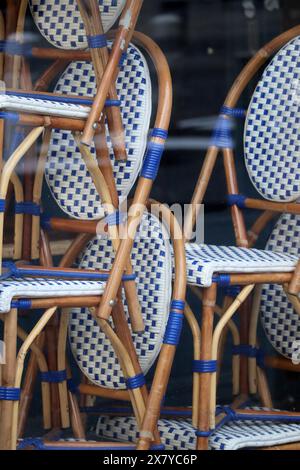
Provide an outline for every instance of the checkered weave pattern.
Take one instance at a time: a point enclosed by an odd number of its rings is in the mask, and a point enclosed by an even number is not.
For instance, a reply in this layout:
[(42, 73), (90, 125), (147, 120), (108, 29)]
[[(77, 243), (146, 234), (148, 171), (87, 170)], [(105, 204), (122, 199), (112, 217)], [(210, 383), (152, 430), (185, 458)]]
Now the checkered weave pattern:
[(204, 287), (209, 287), (212, 282), (213, 274), (220, 273), (231, 273), (235, 272), (244, 273), (269, 272), (289, 272), (294, 270), (298, 257), (289, 253), (280, 253), (264, 250), (208, 245), (201, 245), (194, 243), (186, 243), (187, 274), (188, 283)]
[(3, 280), (0, 281), (0, 313), (7, 313), (10, 309), (12, 299), (17, 297), (20, 298), (46, 298), (72, 296), (81, 296), (100, 295), (104, 292), (105, 283), (98, 281), (66, 280), (50, 278), (14, 278), (16, 277)]
[[(252, 421), (244, 421), (238, 421), (230, 422), (216, 430), (209, 438), (209, 448), (212, 450), (237, 450), (243, 448), (251, 448), (278, 445), (287, 443), (298, 442), (300, 439), (300, 424), (293, 423)], [(162, 441), (165, 446), (166, 450), (195, 450), (196, 446), (196, 440), (195, 429), (192, 425), (191, 420), (186, 420), (180, 419), (174, 420), (160, 419), (158, 425)], [(96, 434), (102, 437), (124, 441), (136, 442), (138, 438), (138, 434), (135, 417), (99, 417), (96, 428)], [(253, 408), (257, 410), (263, 409)]]
[(299, 59), (300, 47), (300, 37), (296, 37), (279, 51), (264, 72), (253, 95), (247, 114), (244, 137), (244, 148), (246, 165), (252, 182), (260, 194), (267, 199), (277, 201), (295, 201), (300, 195), (300, 136), (299, 132), (300, 116), (299, 104), (300, 78), (300, 63)]
[[(291, 359), (300, 347), (300, 320), (299, 316), (294, 310), (291, 304), (288, 300), (281, 286), (272, 284), (273, 285), (264, 285), (262, 289), (260, 309), (262, 322), (267, 336), (274, 347), (279, 353), (288, 358)], [(288, 253), (300, 257), (300, 215), (283, 214), (278, 221), (270, 237), (266, 248), (272, 250), (279, 252)]]
[[(85, 49), (88, 45), (83, 23), (81, 17), (77, 4), (77, 0), (29, 0), (30, 9), (35, 23), (43, 36), (54, 46), (65, 49)], [(99, 0), (99, 5), (103, 27), (105, 32), (109, 30), (115, 22), (120, 14), (125, 4), (125, 0)]]
[[(115, 160), (110, 138), (107, 130), (107, 141), (113, 168), (114, 176), (119, 196), (120, 202), (127, 196), (139, 173), (142, 163), (146, 146), (151, 113), (151, 83), (148, 69), (145, 59), (136, 47), (129, 45), (126, 58), (121, 68), (117, 81), (117, 90), (121, 105), (121, 110), (125, 133), (126, 148), (128, 157), (126, 161)], [(97, 219), (104, 215), (99, 196), (70, 131), (53, 130), (45, 173), (48, 186), (61, 209), (69, 216), (80, 219)], [(94, 96), (95, 90), (95, 78), (91, 64), (84, 62), (73, 62), (66, 70), (60, 79), (56, 87), (56, 92), (82, 96)], [(96, 151), (92, 146), (91, 150), (94, 156)]]
[[(132, 333), (133, 340), (144, 375), (154, 362), (159, 352), (163, 338), (169, 311), (171, 290), (171, 256), (169, 244), (165, 231), (158, 221), (154, 216), (145, 213), (137, 233), (131, 257), (133, 270), (137, 277), (136, 280), (137, 290), (145, 326), (145, 332), (137, 334)], [(117, 359), (111, 344), (92, 317), (88, 309), (74, 309), (71, 316), (69, 326), (69, 335), (72, 352), (81, 370), (94, 384), (110, 388), (125, 388), (123, 376)], [(113, 256), (111, 241), (106, 238), (95, 238), (89, 243), (80, 260), (80, 267), (84, 268), (109, 270), (112, 264)], [(130, 321), (125, 297), (123, 298), (126, 316), (130, 327)]]

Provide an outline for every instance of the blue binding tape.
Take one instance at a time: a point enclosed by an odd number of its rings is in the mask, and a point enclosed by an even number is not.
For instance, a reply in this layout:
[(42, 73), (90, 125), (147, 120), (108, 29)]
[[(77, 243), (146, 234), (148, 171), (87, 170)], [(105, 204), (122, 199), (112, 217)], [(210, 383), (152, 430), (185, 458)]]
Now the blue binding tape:
[(246, 110), (241, 108), (232, 108), (224, 105), (224, 106), (221, 107), (220, 112), (221, 115), (224, 115), (236, 118), (245, 118), (246, 112)]
[(125, 221), (127, 217), (127, 214), (123, 212), (117, 211), (113, 212), (115, 213), (110, 214), (105, 217), (105, 221), (109, 226), (122, 225)]
[(2, 119), (10, 121), (15, 124), (19, 122), (19, 114), (11, 112), (6, 112), (0, 111), (0, 119)]
[(257, 356), (257, 352), (258, 352), (257, 348), (247, 344), (241, 344), (237, 345), (233, 345), (232, 350), (232, 354), (235, 355), (240, 355), (245, 356), (251, 358), (256, 358)]
[(179, 341), (182, 329), (183, 321), (183, 314), (174, 312), (171, 310), (168, 321), (164, 337), (163, 343), (166, 344), (177, 346), (179, 343)]
[(40, 216), (41, 210), (40, 205), (32, 202), (30, 201), (24, 201), (22, 202), (16, 202), (15, 205), (15, 214), (27, 214), (36, 216)]
[(20, 388), (0, 386), (0, 400), (13, 401), (18, 401), (20, 398)]
[(212, 373), (217, 371), (217, 361), (215, 360), (194, 360), (193, 363), (193, 372), (196, 373)]
[(158, 128), (154, 128), (151, 133), (152, 138), (153, 137), (157, 137), (160, 138), (164, 140), (166, 140), (168, 136), (168, 131), (164, 129)]
[(6, 212), (5, 211), (6, 200), (4, 199), (0, 199), (0, 213)]
[(230, 275), (228, 274), (219, 274), (215, 276), (213, 276), (212, 281), (213, 283), (217, 283), (220, 287), (226, 287), (230, 286)]
[(38, 450), (45, 450), (45, 446), (43, 440), (40, 438), (25, 438), (18, 442), (17, 450), (23, 450), (27, 448), (28, 447), (33, 447)]
[(105, 107), (120, 107), (121, 105), (121, 101), (119, 100), (107, 99), (105, 102)]
[(182, 312), (184, 311), (185, 303), (184, 301), (180, 300), (173, 299), (171, 302), (171, 310), (175, 309), (176, 310), (182, 311)]
[(223, 116), (219, 116), (217, 120), (211, 141), (210, 145), (215, 146), (221, 148), (233, 148), (233, 144), (232, 133), (231, 131), (232, 125), (229, 119), (228, 119)]
[(126, 379), (126, 385), (127, 389), (131, 390), (134, 389), (139, 388), (145, 385), (145, 378), (143, 374), (141, 373), (133, 377), (131, 377)]
[(153, 180), (156, 178), (158, 171), (160, 163), (164, 150), (164, 144), (154, 143), (156, 142), (149, 142), (148, 146), (141, 173), (141, 176), (148, 179)]
[(227, 202), (229, 206), (231, 206), (235, 205), (240, 208), (245, 208), (245, 202), (247, 198), (246, 196), (239, 194), (229, 194), (227, 197)]
[(55, 383), (60, 383), (66, 380), (67, 380), (67, 374), (66, 370), (54, 371), (49, 371), (51, 370), (44, 372), (40, 372), (40, 378), (42, 382)]
[(91, 35), (87, 36), (88, 44), (89, 48), (102, 48), (107, 47), (107, 42), (106, 35), (104, 34), (100, 34), (96, 35)]
[(210, 437), (213, 431), (212, 430), (206, 431), (196, 430), (195, 433), (197, 437), (202, 437), (207, 438), (205, 437)]
[(32, 305), (32, 301), (29, 299), (19, 299), (15, 300), (12, 300), (11, 304), (11, 308), (21, 309), (26, 310), (31, 309)]

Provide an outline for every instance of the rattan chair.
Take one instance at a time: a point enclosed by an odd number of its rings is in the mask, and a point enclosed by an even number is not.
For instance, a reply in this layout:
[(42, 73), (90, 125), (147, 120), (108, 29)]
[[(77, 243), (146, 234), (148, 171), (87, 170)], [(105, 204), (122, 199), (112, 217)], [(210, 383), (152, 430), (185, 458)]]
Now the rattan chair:
[[(161, 420), (160, 427), (165, 444), (170, 448), (183, 449), (230, 449), (275, 446), (299, 441), (300, 419), (299, 414), (263, 408), (241, 406), (248, 400), (248, 359), (253, 362), (258, 354), (256, 347), (256, 316), (252, 316), (251, 341), (249, 346), (248, 312), (247, 301), (255, 286), (268, 283), (283, 285), (299, 312), (299, 261), (298, 242), (291, 241), (300, 207), (295, 202), (299, 196), (298, 107), (295, 89), (298, 76), (299, 26), (278, 37), (258, 52), (241, 73), (232, 87), (221, 110), (210, 146), (193, 197), (191, 209), (187, 219), (186, 235), (189, 240), (197, 215), (198, 205), (202, 202), (219, 150), (223, 152), (228, 195), (238, 247), (186, 244), (187, 276), (188, 285), (201, 288), (202, 306), (201, 348), (200, 359), (194, 362), (194, 374), (200, 376), (197, 410), (198, 423), (184, 420)], [(235, 345), (234, 352), (240, 363), (240, 394), (230, 407), (216, 407), (216, 380), (218, 349), (224, 329), (237, 310), (241, 310), (241, 345)], [(274, 344), (278, 334), (279, 350), (287, 354), (285, 340), (289, 345), (289, 357), (291, 353), (291, 344), (299, 323), (295, 315), (290, 322), (289, 312), (285, 310), (286, 300), (278, 297), (281, 287), (271, 288), (270, 292), (264, 286), (261, 309), (266, 328)], [(292, 212), (290, 216), (284, 215), (265, 250), (250, 248), (242, 212), (243, 207), (282, 212)], [(267, 200), (255, 200), (239, 194), (233, 154), (232, 118), (242, 118), (246, 115), (244, 138), (245, 160), (250, 177), (257, 190)], [(102, 417), (99, 421), (98, 430), (100, 434), (138, 441), (138, 449), (146, 449), (148, 444), (146, 435), (137, 434), (130, 417), (116, 418)], [(268, 58), (279, 50), (266, 68), (254, 93), (247, 112), (235, 108), (240, 95), (249, 81)], [(233, 301), (227, 301), (222, 317), (214, 328), (213, 320), (216, 303), (217, 287), (230, 287), (242, 286), (240, 293), (231, 289), (230, 296)], [(252, 363), (252, 392), (256, 392), (256, 371)], [(290, 221), (286, 242), (283, 228), (288, 216)], [(270, 213), (265, 213), (258, 226), (270, 219)], [(143, 429), (149, 431), (146, 412)], [(271, 294), (274, 308), (269, 300)], [(282, 328), (290, 332), (282, 332)]]
[[(49, 82), (55, 78), (72, 58), (70, 49), (79, 50), (91, 46), (86, 59), (99, 53), (104, 64), (108, 61), (107, 52), (107, 45), (104, 34), (116, 20), (124, 7), (124, 14), (133, 7), (132, 23), (129, 28), (133, 27), (141, 5), (139, 2), (99, 2), (99, 12), (95, 1), (85, 2), (85, 8), (94, 8), (94, 29), (89, 29), (91, 20), (87, 14), (83, 24), (77, 2), (48, 2), (46, 6), (40, 2), (28, 2), (23, 0), (20, 4), (16, 25), (16, 35), (10, 34), (7, 40), (1, 42), (2, 49), (6, 54), (5, 64), (11, 64), (10, 70), (4, 69), (4, 77), (9, 85), (15, 87), (21, 84), (26, 90), (2, 90), (2, 106), (5, 110), (1, 115), (1, 133), (3, 137), (3, 122), (12, 124), (14, 135), (10, 136), (8, 127), (6, 126), (5, 141), (12, 137), (9, 147), (11, 154), (22, 139), (24, 128), (19, 122), (17, 113), (12, 114), (5, 108), (12, 106), (12, 110), (38, 113), (50, 113), (49, 117), (57, 115), (61, 117), (72, 116), (76, 128), (78, 124), (79, 108), (87, 118), (88, 105), (92, 105), (92, 98), (83, 106), (76, 100), (77, 96), (73, 93), (75, 101), (53, 96), (54, 103), (49, 94), (40, 94), (35, 91), (47, 90)], [(28, 174), (24, 175), (24, 190), (20, 180), (13, 170), (13, 158), (9, 158), (2, 175), (2, 192), (6, 193), (9, 179), (13, 184), (15, 196), (15, 212), (14, 259), (38, 259), (39, 255), (39, 205), (32, 200), (32, 194), (28, 196)], [(40, 57), (43, 57), (43, 51), (51, 55), (47, 58), (57, 59), (61, 51), (64, 60), (56, 60), (37, 82), (33, 92), (28, 87), (29, 80), (28, 67), (24, 66), (24, 58), (33, 56), (31, 47), (24, 43), (24, 27), (26, 10), (29, 3), (33, 18), (42, 33), (47, 40), (50, 33), (54, 47), (64, 47), (63, 51), (56, 49), (42, 49)], [(120, 102), (116, 97), (115, 86), (111, 85), (108, 94), (112, 107), (106, 108), (107, 121), (115, 159), (126, 158), (125, 142), (120, 139), (120, 131), (123, 138), (123, 128), (120, 119)], [(25, 138), (14, 154), (17, 161), (25, 151), (27, 154), (35, 139), (40, 133), (38, 128)], [(39, 165), (35, 183), (34, 199), (39, 201), (43, 168)], [(42, 164), (46, 154), (51, 132), (49, 127), (45, 132), (40, 161)], [(13, 287), (14, 283), (3, 289), (9, 297), (22, 288), (20, 284)], [(135, 291), (132, 297), (137, 313), (137, 318), (141, 319)], [(33, 160), (29, 158), (29, 169), (25, 155), (24, 171), (32, 171)], [(29, 397), (33, 386), (33, 377), (29, 375)], [(44, 413), (45, 426), (49, 427), (49, 417)], [(44, 288), (44, 295), (51, 295), (51, 289)], [(126, 32), (124, 38), (128, 42), (131, 32)], [(58, 292), (54, 281), (52, 285), (52, 292)], [(42, 257), (47, 262), (51, 259), (47, 255)], [(51, 392), (54, 397), (54, 384), (51, 384)], [(23, 397), (27, 408), (30, 401)], [(34, 221), (31, 232), (31, 217)], [(32, 287), (31, 292), (37, 292), (36, 288)], [(21, 413), (23, 420), (23, 428), (25, 413)], [(135, 290), (134, 285), (130, 281), (131, 287)], [(49, 21), (50, 12), (53, 20)], [(37, 353), (43, 357), (41, 350)], [(24, 204), (24, 194), (27, 199)], [(14, 264), (8, 265), (14, 269)], [(45, 369), (45, 362), (43, 358), (43, 366)], [(67, 129), (65, 123), (62, 128)], [(95, 70), (100, 73), (99, 67)], [(29, 291), (23, 286), (23, 290)], [(146, 136), (144, 140), (146, 146)], [(53, 41), (54, 36), (57, 40)]]
[[(19, 390), (25, 356), (31, 344), (54, 314), (57, 307), (97, 307), (95, 317), (110, 340), (122, 364), (124, 376), (132, 386), (133, 406), (141, 423), (146, 399), (146, 390), (137, 369), (138, 365), (133, 347), (130, 352), (127, 361), (123, 359), (130, 346), (131, 337), (126, 319), (122, 314), (122, 302), (119, 295), (121, 283), (133, 282), (132, 275), (124, 274), (133, 242), (132, 238), (127, 237), (118, 244), (115, 265), (120, 273), (111, 271), (111, 276), (106, 285), (102, 282), (109, 276), (104, 273), (97, 273), (82, 269), (78, 270), (40, 267), (8, 264), (2, 278), (3, 312), (5, 316), (5, 337), (8, 347), (8, 360), (3, 372), (1, 428), (4, 436), (1, 447), (14, 449), (16, 444)], [(90, 206), (98, 207), (100, 194), (101, 200), (111, 194), (88, 145), (96, 130), (94, 125), (90, 133), (87, 117), (86, 139), (75, 138), (87, 167), (99, 194), (94, 189), (85, 166), (80, 166), (72, 135), (67, 132), (84, 130), (85, 121), (78, 116), (68, 120), (68, 125), (62, 125), (60, 111), (52, 113), (50, 109), (54, 103), (56, 109), (60, 109), (62, 95), (44, 95), (38, 97), (24, 93), (22, 97), (15, 90), (10, 96), (14, 97), (6, 107), (2, 117), (11, 118), (16, 109), (12, 103), (20, 100), (25, 107), (17, 117), (19, 125), (36, 125), (40, 119), (47, 125), (35, 180), (35, 197), (39, 200), (42, 178), (49, 144), (48, 164), (46, 168), (47, 179), (52, 193), (58, 203), (70, 216), (97, 219), (90, 225), (88, 232), (97, 233), (97, 221), (102, 214)], [(121, 66), (125, 72), (118, 82), (125, 107), (124, 119), (131, 128), (126, 135), (129, 144), (126, 164), (120, 161), (115, 169), (117, 187), (126, 194), (136, 177), (145, 145), (145, 124), (149, 122), (150, 110), (148, 105), (151, 95), (147, 89), (148, 78), (145, 63), (137, 48), (130, 46), (129, 51)], [(170, 116), (172, 87), (167, 63), (157, 46), (149, 39), (140, 34), (135, 34), (136, 39), (142, 44), (153, 59), (159, 74), (159, 105), (155, 125), (142, 167), (131, 211), (127, 222), (129, 233), (134, 234), (142, 215), (141, 210), (146, 201), (157, 172), (164, 145)], [(113, 48), (91, 111), (95, 105), (93, 122), (98, 121), (102, 108), (100, 101), (107, 96), (106, 83), (113, 74), (120, 57), (120, 43), (132, 33), (133, 24), (140, 6), (140, 2), (127, 2), (127, 9), (133, 7), (133, 16), (130, 23), (122, 21)], [(24, 342), (16, 359), (15, 342), (18, 308), (42, 308), (48, 308)], [(22, 146), (17, 149), (4, 167), (2, 178), (8, 182), (11, 170), (34, 140), (43, 132), (43, 124), (25, 138)], [(178, 281), (178, 287), (174, 292), (176, 302), (172, 304), (171, 331), (172, 336), (172, 322), (182, 315), (185, 279)], [(80, 235), (65, 255), (61, 267), (68, 265), (86, 242), (87, 236)], [(82, 69), (81, 65), (71, 64), (59, 83), (58, 87), (69, 87), (70, 74), (75, 73), (75, 79)], [(66, 152), (66, 159), (70, 157), (68, 145), (75, 150), (71, 160), (82, 174), (72, 171), (68, 173), (69, 163), (55, 158), (57, 151)], [(118, 212), (114, 210), (104, 222), (108, 227), (108, 232), (120, 223)], [(121, 90), (127, 81), (136, 85), (132, 93), (133, 104)], [(79, 184), (92, 194), (87, 205), (84, 197), (76, 199)], [(65, 372), (58, 371), (55, 380), (65, 384)], [(47, 116), (39, 114), (40, 99), (47, 107)], [(88, 63), (83, 82), (86, 87), (86, 75), (92, 83), (91, 69)], [(71, 102), (72, 116), (83, 107), (77, 104), (80, 99), (76, 94), (76, 110)], [(113, 310), (116, 334), (107, 320)], [(81, 224), (77, 221), (77, 231), (85, 233), (86, 221)], [(170, 347), (165, 348), (164, 355), (173, 353), (175, 343), (170, 343)], [(61, 134), (55, 134), (51, 140), (51, 127), (62, 129)], [(43, 219), (44, 227), (53, 227), (53, 220)], [(79, 54), (79, 59), (89, 59), (89, 52)], [(47, 247), (42, 244), (43, 257), (48, 258)], [(69, 177), (69, 199), (64, 197)], [(135, 78), (129, 77), (131, 70), (137, 71)], [(44, 379), (51, 382), (54, 371)], [(71, 229), (73, 222), (62, 221)], [(66, 408), (61, 409), (67, 423)], [(65, 165), (65, 180), (60, 165)], [(71, 210), (70, 195), (74, 200), (74, 206)], [(103, 304), (97, 308), (103, 292)], [(37, 114), (32, 114), (32, 101)], [(46, 77), (53, 77), (53, 68)], [(36, 210), (33, 215), (35, 220), (39, 217)], [(110, 293), (116, 289), (116, 295), (112, 298)], [(88, 83), (90, 92), (94, 84)], [(78, 203), (83, 205), (78, 212)], [(163, 379), (167, 384), (168, 374)], [(68, 102), (64, 112), (70, 107)], [(52, 104), (48, 107), (50, 96)], [(75, 57), (68, 55), (68, 60)]]

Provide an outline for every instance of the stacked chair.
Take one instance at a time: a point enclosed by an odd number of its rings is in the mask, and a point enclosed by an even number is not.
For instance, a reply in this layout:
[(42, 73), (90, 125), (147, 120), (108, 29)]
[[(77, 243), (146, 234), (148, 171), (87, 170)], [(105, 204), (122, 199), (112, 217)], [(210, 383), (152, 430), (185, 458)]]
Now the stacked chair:
[[(228, 197), (237, 243), (237, 247), (213, 246), (186, 242), (187, 282), (202, 301), (201, 340), (200, 358), (195, 343), (194, 380), (194, 393), (197, 397), (193, 404), (193, 419), (160, 420), (159, 425), (163, 442), (168, 449), (212, 449), (219, 450), (275, 446), (282, 449), (299, 448), (300, 413), (273, 410), (264, 375), (261, 366), (278, 366), (276, 360), (263, 355), (257, 341), (257, 322), (260, 313), (266, 334), (277, 351), (288, 359), (280, 361), (280, 368), (300, 370), (290, 362), (297, 353), (299, 337), (299, 207), (297, 200), (300, 194), (299, 175), (299, 137), (297, 84), (300, 72), (298, 62), (300, 42), (299, 35), (300, 29), (296, 27), (277, 37), (258, 52), (242, 71), (234, 83), (221, 110), (193, 197), (185, 233), (189, 241), (219, 151), (222, 150)], [(231, 406), (216, 406), (218, 353), (226, 325), (231, 329), (234, 341), (234, 392), (236, 396)], [(244, 129), (244, 158), (250, 178), (256, 189), (264, 199), (255, 199), (239, 194), (233, 151), (232, 122), (234, 118), (246, 118)], [(138, 442), (138, 449), (147, 448), (147, 438), (139, 437), (131, 417), (100, 417), (97, 428), (100, 435)], [(242, 93), (252, 78), (273, 54), (273, 58), (263, 73), (254, 92), (247, 111), (235, 107)], [(265, 250), (251, 248), (252, 243), (271, 219), (278, 213), (282, 213), (271, 235)], [(242, 212), (244, 208), (264, 210), (248, 234), (246, 230)], [(217, 287), (227, 289), (223, 310), (216, 306)], [(259, 387), (263, 406), (251, 406), (249, 392), (254, 395)], [(240, 333), (230, 320), (240, 310)], [(214, 327), (214, 312), (221, 314), (221, 318)], [(249, 299), (257, 285), (252, 310)], [(192, 312), (187, 310), (190, 320)]]
[[(299, 332), (299, 205), (296, 201), (300, 197), (297, 86), (300, 73), (297, 60), (300, 46), (300, 27), (289, 30), (261, 49), (243, 70), (231, 88), (221, 110), (193, 197), (185, 228), (186, 245), (175, 217), (165, 206), (148, 199), (164, 148), (171, 112), (172, 88), (168, 65), (161, 51), (148, 37), (133, 31), (143, 2), (138, 0), (108, 0), (48, 1), (21, 1), (15, 38), (2, 42), (5, 55), (4, 79), (7, 65), (11, 66), (12, 76), (7, 78), (8, 88), (0, 93), (1, 131), (14, 129), (4, 135), (12, 141), (4, 147), (6, 155), (0, 179), (0, 249), (1, 265), (0, 310), (6, 346), (6, 363), (1, 370), (0, 445), (2, 449), (185, 449), (231, 449), (299, 445), (300, 414), (273, 409), (262, 366), (276, 366), (276, 360), (263, 355), (257, 340), (257, 324), (260, 313), (266, 334), (283, 359), (279, 367), (291, 369), (290, 359), (295, 357)], [(236, 239), (236, 247), (201, 245), (189, 241), (220, 149), (223, 155), (228, 197)], [(53, 427), (51, 412), (56, 407), (54, 391), (58, 385), (61, 429), (72, 429), (73, 439), (62, 439), (60, 433), (40, 438), (18, 439), (18, 425), (27, 412), (20, 402), (24, 362), (30, 348), (41, 372), (44, 429)], [(193, 334), (194, 346), (192, 409), (176, 411), (177, 419), (158, 419), (169, 412), (161, 408), (182, 326), (184, 312)], [(101, 441), (87, 441), (76, 393), (86, 411), (90, 410), (90, 396), (129, 401), (132, 408), (118, 417), (116, 408), (102, 413), (95, 428)], [(234, 118), (246, 118), (244, 129), (244, 156), (250, 179), (263, 199), (253, 199), (240, 194), (234, 159), (232, 130)], [(216, 406), (217, 374), (220, 370), (222, 348), (227, 326), (233, 337), (233, 403), (229, 406)], [(11, 184), (15, 195), (14, 260), (3, 260), (4, 209)], [(67, 231), (77, 234), (58, 266), (54, 268), (47, 230)], [(41, 139), (41, 144), (34, 175), (32, 201), (27, 199), (28, 189), (18, 175), (23, 159)], [(30, 47), (24, 42), (23, 29), (28, 4), (38, 29), (52, 47)], [(148, 139), (152, 106), (150, 73), (140, 47), (146, 50), (157, 71), (159, 93), (155, 123)], [(34, 86), (30, 87), (26, 56), (55, 60)], [(262, 66), (273, 55), (273, 59), (262, 74), (247, 110), (235, 108), (243, 91)], [(55, 358), (46, 357), (43, 348), (43, 332), (55, 317), (58, 323)], [(44, 176), (53, 199), (66, 216), (53, 218), (42, 211), (42, 187)], [(281, 213), (265, 250), (252, 248), (253, 241), (276, 213)], [(21, 329), (18, 320), (19, 310), (45, 310), (29, 333)], [(193, 311), (184, 303), (186, 282), (202, 302), (201, 330)], [(260, 209), (264, 212), (247, 234), (243, 216), (243, 208)], [(78, 385), (74, 383), (67, 354), (67, 339), (82, 380)], [(30, 264), (23, 261), (25, 234), (30, 220)], [(215, 304), (219, 287), (227, 289), (222, 309)], [(154, 378), (148, 391), (144, 374), (155, 364)], [(249, 398), (259, 390), (261, 406), (253, 406)], [(125, 208), (125, 201), (137, 179), (132, 203)], [(240, 315), (240, 331), (231, 319), (238, 311)], [(32, 381), (32, 371), (28, 366), (24, 384)], [(108, 32), (119, 16), (119, 25), (116, 33)], [(17, 335), (23, 343), (17, 352)], [(214, 312), (220, 316), (219, 322), (214, 323)], [(250, 301), (254, 291), (253, 309)], [(49, 91), (55, 80), (54, 92)]]
[[(85, 379), (79, 387), (79, 393), (131, 401), (141, 435), (148, 395), (144, 375), (159, 356), (152, 386), (151, 411), (145, 434), (151, 441), (150, 446), (160, 446), (157, 422), (182, 324), (185, 293), (185, 265), (184, 246), (180, 237), (173, 242), (176, 275), (172, 293), (171, 247), (167, 234), (179, 229), (176, 221), (170, 213), (171, 226), (165, 228), (158, 216), (168, 210), (157, 204), (158, 215), (148, 213), (145, 206), (158, 169), (167, 136), (172, 100), (172, 85), (167, 63), (162, 53), (152, 40), (134, 30), (142, 2), (137, 0), (119, 1), (91, 1), (29, 2), (33, 17), (41, 33), (55, 48), (29, 48), (17, 35), (17, 41), (8, 40), (5, 44), (6, 55), (14, 57), (14, 67), (23, 70), (26, 56), (56, 59), (39, 80), (35, 90), (6, 89), (1, 96), (1, 119), (29, 132), (3, 164), (0, 186), (3, 209), (9, 182), (13, 183), (16, 200), (15, 221), (16, 233), (14, 261), (3, 261), (1, 273), (1, 315), (4, 322), (4, 339), (7, 345), (6, 362), (2, 369), (1, 398), (1, 448), (76, 449), (133, 449), (128, 443), (90, 442), (86, 440), (66, 357), (66, 340), (68, 331), (72, 354)], [(46, 439), (18, 439), (18, 425), (20, 390), (25, 358), (30, 348), (37, 358), (42, 380), (44, 426), (51, 428), (49, 386), (58, 385), (62, 429), (72, 425), (75, 440)], [(33, 183), (33, 200), (24, 203), (21, 183), (14, 170), (40, 136), (42, 140)], [(59, 324), (57, 354), (57, 371), (48, 368), (39, 338), (59, 308), (61, 312)], [(67, 230), (78, 234), (58, 266), (53, 268), (46, 229)], [(156, 68), (159, 88), (157, 114), (154, 127), (147, 145), (151, 111), (151, 82), (146, 60), (131, 39), (146, 50)], [(44, 174), (54, 200), (69, 218), (53, 218), (41, 213), (41, 193)], [(32, 264), (22, 262), (20, 233), (24, 214), (32, 216), (31, 256)], [(18, 325), (18, 309), (27, 310), (46, 309), (30, 332), (26, 334)], [(119, 27), (111, 42), (107, 42), (104, 34), (120, 15)], [(131, 206), (126, 210), (121, 204), (139, 177)], [(21, 2), (18, 23), (19, 29), (24, 22), (27, 2)], [(1, 249), (5, 215), (1, 212)], [(54, 92), (47, 91), (54, 78), (57, 82)], [(21, 347), (16, 351), (16, 335), (23, 341)]]

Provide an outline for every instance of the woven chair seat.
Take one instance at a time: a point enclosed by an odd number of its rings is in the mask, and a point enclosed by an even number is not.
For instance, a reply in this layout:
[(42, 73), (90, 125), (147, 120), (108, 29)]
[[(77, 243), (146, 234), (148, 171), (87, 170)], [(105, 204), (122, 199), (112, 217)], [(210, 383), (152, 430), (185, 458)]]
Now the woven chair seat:
[[(44, 37), (54, 46), (65, 49), (85, 49), (88, 45), (83, 23), (80, 14), (76, 0), (61, 1), (53, 0), (42, 1), (40, 0), (29, 0), (30, 9), (35, 23)], [(111, 28), (120, 14), (125, 4), (125, 0), (99, 0), (99, 6), (101, 14), (102, 25), (105, 32)]]
[(18, 298), (26, 299), (37, 298), (45, 298), (75, 296), (81, 296), (100, 295), (104, 293), (105, 283), (101, 281), (79, 280), (70, 280), (50, 278), (13, 277), (0, 281), (0, 313), (6, 313), (10, 310), (12, 300)]
[(24, 92), (8, 92), (0, 94), (0, 109), (7, 111), (22, 113), (28, 113), (49, 116), (56, 116), (70, 118), (84, 119), (88, 117), (91, 107), (90, 105), (85, 105), (88, 101), (78, 100), (74, 97), (73, 103), (71, 98), (68, 103), (65, 97), (62, 103), (62, 97), (56, 97), (50, 94), (32, 94)]
[(274, 272), (291, 272), (294, 270), (298, 260), (298, 256), (290, 254), (263, 250), (242, 248), (230, 246), (230, 247), (210, 245), (202, 245), (194, 243), (186, 243), (187, 274), (188, 283), (202, 287), (209, 287), (212, 283), (214, 274), (219, 273), (251, 273)]
[[(237, 450), (243, 448), (250, 448), (272, 446), (296, 442), (300, 441), (300, 423), (288, 423), (280, 422), (251, 420), (247, 421), (232, 421), (215, 430), (209, 438), (209, 449), (214, 450)], [(179, 419), (174, 420), (160, 419), (158, 425), (162, 441), (165, 446), (166, 450), (195, 450), (196, 444), (196, 440), (195, 429), (192, 425), (191, 420)], [(134, 417), (100, 417), (97, 422), (96, 433), (99, 437), (112, 438), (121, 441), (132, 442), (136, 442), (138, 438), (138, 433)], [(258, 411), (263, 409), (254, 408)]]

